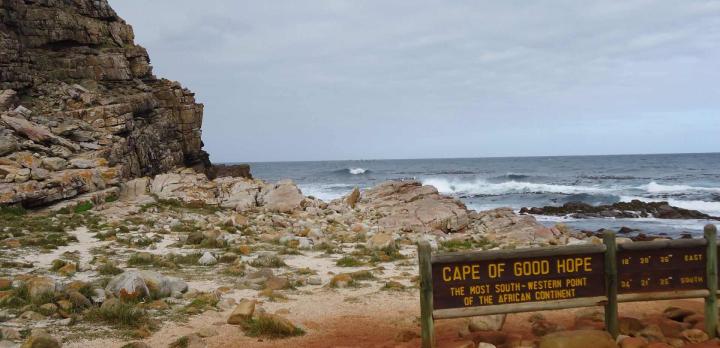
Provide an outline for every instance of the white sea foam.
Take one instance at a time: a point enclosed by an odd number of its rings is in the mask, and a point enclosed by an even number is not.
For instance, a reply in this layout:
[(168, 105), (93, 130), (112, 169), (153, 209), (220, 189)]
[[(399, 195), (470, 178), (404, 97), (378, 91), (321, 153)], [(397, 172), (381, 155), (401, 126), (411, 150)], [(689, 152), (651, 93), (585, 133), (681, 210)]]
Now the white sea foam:
[(637, 187), (642, 190), (645, 190), (649, 193), (671, 193), (694, 192), (720, 192), (720, 188), (714, 187), (707, 187), (684, 185), (671, 185), (659, 184), (653, 181), (648, 184)]
[(361, 168), (357, 167), (359, 168), (349, 168), (348, 170), (350, 174), (356, 175), (365, 174), (367, 171), (367, 169)]
[(469, 181), (449, 180), (446, 178), (427, 178), (421, 181), (425, 185), (431, 185), (437, 188), (439, 192), (447, 194), (493, 195), (520, 193), (542, 192), (547, 193), (577, 194), (582, 193), (606, 193), (611, 191), (611, 189), (599, 187), (562, 185), (535, 183), (516, 181), (508, 181), (500, 183), (492, 183), (482, 180)]
[(651, 198), (632, 196), (620, 196), (620, 201), (627, 202), (634, 200), (639, 200), (645, 202), (654, 202), (667, 201), (672, 206), (673, 206), (690, 210), (696, 210), (714, 216), (720, 216), (720, 202), (712, 202), (697, 200), (681, 200), (670, 198), (667, 199)]
[(303, 194), (307, 196), (312, 196), (327, 202), (336, 199), (340, 198), (345, 195), (349, 193), (353, 190), (354, 186), (345, 184), (327, 184), (323, 185), (319, 184), (308, 184), (302, 185), (298, 185), (298, 186)]

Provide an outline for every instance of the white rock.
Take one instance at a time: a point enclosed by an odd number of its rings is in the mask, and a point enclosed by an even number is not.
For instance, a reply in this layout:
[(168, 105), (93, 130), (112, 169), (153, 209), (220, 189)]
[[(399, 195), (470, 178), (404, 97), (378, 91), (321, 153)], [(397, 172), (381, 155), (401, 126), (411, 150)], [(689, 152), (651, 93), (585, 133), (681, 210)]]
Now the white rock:
[(198, 261), (199, 264), (208, 266), (209, 265), (214, 265), (218, 262), (216, 258), (209, 252), (205, 252), (201, 258)]
[(498, 315), (493, 315), (474, 317), (470, 318), (468, 325), (468, 327), (471, 332), (482, 331), (497, 331), (501, 330), (505, 322), (506, 316), (505, 314), (496, 314)]

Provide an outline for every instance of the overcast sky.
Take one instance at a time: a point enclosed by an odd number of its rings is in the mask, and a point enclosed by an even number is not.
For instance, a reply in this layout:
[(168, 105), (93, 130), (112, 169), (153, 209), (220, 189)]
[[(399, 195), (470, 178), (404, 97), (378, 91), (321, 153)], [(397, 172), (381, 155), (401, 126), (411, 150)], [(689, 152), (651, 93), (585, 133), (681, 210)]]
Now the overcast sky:
[(202, 137), (214, 162), (344, 159), (510, 156), (639, 153), (720, 152), (720, 1), (423, 1), (363, 1), (109, 0), (120, 16), (135, 27), (136, 43), (148, 48), (156, 76), (177, 80), (195, 92), (198, 100), (206, 105)]

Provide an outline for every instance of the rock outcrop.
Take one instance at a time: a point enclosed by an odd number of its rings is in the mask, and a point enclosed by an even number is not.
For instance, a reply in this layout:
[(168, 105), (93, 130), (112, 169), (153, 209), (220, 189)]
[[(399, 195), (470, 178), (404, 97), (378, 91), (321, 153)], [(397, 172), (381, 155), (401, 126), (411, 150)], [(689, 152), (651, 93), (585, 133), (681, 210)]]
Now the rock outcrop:
[(661, 219), (697, 219), (720, 220), (720, 217), (716, 217), (705, 214), (696, 210), (690, 210), (672, 206), (665, 202), (643, 202), (639, 200), (633, 200), (630, 202), (620, 202), (609, 205), (604, 205), (594, 206), (586, 203), (578, 202), (570, 202), (560, 206), (551, 206), (527, 208), (522, 208), (519, 213), (524, 214), (562, 216), (569, 216), (575, 218), (640, 218), (653, 217)]
[(469, 224), (468, 211), (465, 205), (457, 199), (439, 194), (435, 187), (427, 185), (423, 186), (419, 181), (389, 181), (364, 191), (359, 198), (353, 197), (354, 192), (340, 201), (347, 203), (352, 202), (353, 207), (363, 210), (371, 209), (379, 212), (384, 216), (378, 221), (383, 230), (399, 230), (419, 232), (428, 232), (434, 230), (440, 230), (446, 232), (455, 232), (463, 230)]
[(202, 150), (201, 131), (203, 105), (196, 103), (193, 94), (178, 83), (154, 77), (146, 49), (135, 44), (133, 30), (112, 9), (106, 0), (42, 1), (3, 0), (0, 4), (0, 152), (0, 205), (19, 204), (30, 207), (44, 205), (86, 193), (101, 190), (130, 178), (160, 174), (178, 166), (186, 166), (204, 170), (209, 166), (208, 155)]

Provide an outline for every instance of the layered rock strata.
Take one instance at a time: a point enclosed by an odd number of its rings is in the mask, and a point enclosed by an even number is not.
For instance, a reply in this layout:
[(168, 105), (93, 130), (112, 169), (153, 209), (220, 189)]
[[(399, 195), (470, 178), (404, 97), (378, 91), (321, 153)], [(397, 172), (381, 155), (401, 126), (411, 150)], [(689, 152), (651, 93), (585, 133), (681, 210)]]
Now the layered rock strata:
[(0, 205), (19, 203), (29, 207), (43, 205), (85, 193), (97, 191), (134, 177), (155, 175), (179, 166), (188, 166), (204, 171), (209, 165), (208, 155), (202, 150), (201, 131), (203, 105), (195, 102), (194, 94), (175, 82), (153, 76), (147, 51), (134, 43), (133, 30), (112, 9), (106, 0), (40, 1), (1, 0), (0, 5), (0, 180)]

